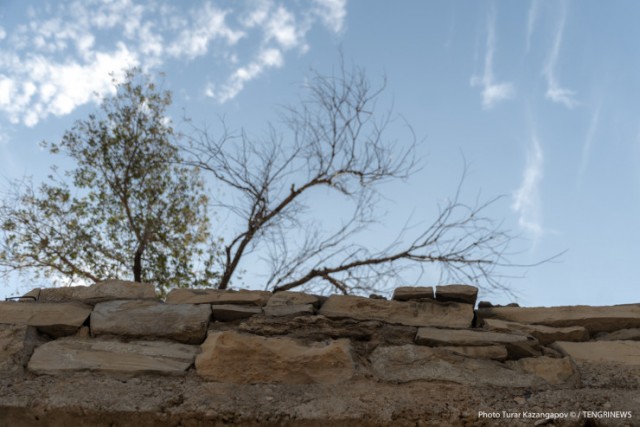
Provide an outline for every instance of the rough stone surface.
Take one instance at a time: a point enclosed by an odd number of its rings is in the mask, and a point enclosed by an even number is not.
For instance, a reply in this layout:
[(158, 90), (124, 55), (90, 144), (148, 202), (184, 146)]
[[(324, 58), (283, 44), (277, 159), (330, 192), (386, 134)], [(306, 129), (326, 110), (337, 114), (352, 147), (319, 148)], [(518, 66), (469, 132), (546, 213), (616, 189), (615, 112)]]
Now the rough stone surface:
[(28, 302), (0, 302), (0, 324), (10, 324), (35, 326), (39, 331), (53, 337), (60, 337), (74, 334), (90, 315), (91, 311), (91, 307), (87, 305), (75, 302), (69, 303), (50, 303)]
[(548, 384), (557, 385), (567, 383), (576, 386), (579, 382), (579, 374), (574, 364), (571, 359), (567, 357), (561, 358), (554, 358), (542, 356), (541, 357), (527, 358), (520, 359), (516, 361), (508, 361), (507, 365), (511, 367), (544, 379)]
[(224, 321), (231, 321), (241, 319), (245, 319), (254, 315), (263, 313), (261, 307), (243, 305), (227, 304), (222, 304), (220, 305), (212, 305), (213, 316), (215, 320)]
[(640, 304), (595, 307), (587, 306), (536, 307), (531, 308), (511, 307), (498, 307), (478, 309), (478, 316), (485, 319), (492, 318), (527, 324), (536, 324), (555, 327), (581, 326), (587, 329), (591, 335), (600, 332), (608, 332), (621, 329), (640, 327)]
[(105, 335), (116, 335), (130, 337), (144, 337), (165, 338), (191, 344), (201, 343), (205, 337), (211, 315), (211, 309), (209, 305), (176, 304), (165, 304), (157, 301), (139, 300), (127, 300), (123, 301), (111, 301), (97, 304), (92, 312), (90, 321), (91, 332), (94, 336)]
[(141, 299), (157, 299), (153, 284), (119, 280), (107, 280), (88, 286), (83, 286), (52, 288), (45, 288), (33, 291), (38, 291), (37, 297), (39, 302), (67, 302), (76, 301), (91, 305), (112, 300)]
[(640, 342), (628, 341), (593, 341), (589, 342), (555, 342), (552, 347), (577, 361), (614, 363), (631, 366), (640, 366)]
[(321, 304), (321, 298), (315, 295), (307, 294), (302, 292), (284, 291), (280, 291), (273, 294), (269, 299), (266, 305), (267, 307), (271, 306), (294, 305), (301, 305), (310, 304), (317, 308), (319, 308)]
[[(627, 340), (636, 341), (640, 341), (640, 328), (634, 328), (630, 329), (623, 329), (616, 331), (608, 333), (602, 333), (596, 336), (596, 340), (601, 341)], [(568, 341), (567, 339), (562, 341)]]
[(438, 348), (457, 354), (473, 358), (490, 359), (500, 361), (505, 361), (508, 357), (508, 351), (504, 345), (483, 345), (481, 346), (443, 346)]
[(214, 289), (195, 289), (180, 288), (171, 290), (166, 298), (166, 303), (175, 304), (214, 304), (219, 305), (230, 304), (262, 306), (266, 304), (272, 294), (271, 292), (261, 291), (248, 291), (244, 290), (238, 291), (234, 291)]
[(292, 316), (309, 315), (313, 315), (315, 311), (312, 304), (296, 304), (294, 305), (269, 305), (265, 306), (263, 310), (266, 316)]
[(505, 387), (531, 387), (541, 382), (533, 375), (515, 371), (498, 362), (489, 360), (468, 358), (448, 352), (442, 349), (411, 345), (403, 346), (394, 346), (378, 347), (370, 357), (371, 364), (374, 374), (383, 381), (406, 382), (419, 380), (436, 381), (450, 381), (462, 384), (478, 384)]
[(425, 299), (435, 299), (434, 291), (433, 287), (399, 287), (394, 290), (392, 299), (398, 301), (418, 300)]
[(202, 346), (202, 352), (196, 358), (196, 369), (199, 375), (210, 380), (236, 384), (275, 383), (300, 384), (314, 383), (331, 384), (339, 383), (350, 379), (354, 372), (354, 362), (351, 358), (349, 340), (340, 340), (310, 345), (303, 345), (290, 338), (269, 338), (245, 335), (230, 331), (210, 333)]
[(14, 325), (0, 324), (0, 373), (19, 371), (25, 366), (35, 347), (40, 343), (35, 327), (24, 325)]
[(42, 345), (36, 349), (28, 365), (29, 370), (37, 374), (66, 375), (75, 371), (91, 371), (105, 373), (143, 374), (179, 374), (187, 370), (192, 364), (199, 348), (195, 346), (168, 342), (144, 341), (132, 341), (126, 343), (112, 340), (92, 339), (80, 339), (75, 337), (55, 340)]
[(467, 304), (449, 303), (439, 303), (435, 301), (423, 301), (419, 302), (413, 301), (403, 302), (364, 298), (355, 296), (332, 295), (322, 306), (318, 313), (330, 318), (350, 318), (360, 320), (378, 320), (390, 323), (412, 326), (434, 326), (470, 328), (473, 318), (473, 307)]
[(516, 333), (518, 332), (530, 335), (537, 339), (541, 345), (547, 345), (557, 341), (570, 341), (579, 342), (589, 340), (589, 333), (587, 329), (581, 326), (572, 326), (556, 328), (542, 325), (529, 325), (495, 319), (485, 319), (483, 327), (491, 331)]
[(435, 298), (439, 301), (449, 301), (458, 302), (475, 305), (478, 293), (478, 288), (467, 285), (445, 285), (443, 286), (436, 286), (435, 293)]

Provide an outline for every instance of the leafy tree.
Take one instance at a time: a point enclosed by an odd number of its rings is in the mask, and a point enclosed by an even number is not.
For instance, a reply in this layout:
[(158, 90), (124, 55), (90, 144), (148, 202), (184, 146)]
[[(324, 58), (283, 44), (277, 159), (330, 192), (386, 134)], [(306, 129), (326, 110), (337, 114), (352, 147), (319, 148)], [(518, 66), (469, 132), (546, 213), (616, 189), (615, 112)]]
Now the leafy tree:
[(206, 212), (207, 201), (198, 169), (182, 165), (174, 131), (164, 111), (171, 103), (170, 93), (158, 89), (148, 76), (141, 73), (138, 68), (126, 72), (122, 82), (114, 80), (115, 94), (104, 99), (99, 112), (75, 123), (72, 129), (66, 132), (59, 143), (42, 143), (53, 154), (64, 153), (76, 162), (76, 167), (60, 176), (55, 167), (47, 182), (37, 189), (27, 180), (17, 183), (0, 204), (0, 225), (3, 232), (0, 249), (0, 268), (6, 273), (17, 270), (60, 279), (68, 283), (78, 281), (97, 281), (109, 278), (130, 278), (136, 281), (153, 282), (161, 292), (171, 287), (200, 285), (212, 279), (211, 262), (203, 259), (205, 244), (209, 237), (209, 225)]

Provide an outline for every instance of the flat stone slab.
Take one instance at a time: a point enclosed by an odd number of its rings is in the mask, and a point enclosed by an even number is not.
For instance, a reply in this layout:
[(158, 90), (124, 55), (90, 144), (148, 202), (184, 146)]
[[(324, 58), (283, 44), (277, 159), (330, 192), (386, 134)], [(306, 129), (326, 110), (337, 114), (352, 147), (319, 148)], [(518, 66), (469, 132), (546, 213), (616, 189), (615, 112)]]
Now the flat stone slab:
[(82, 286), (36, 289), (25, 295), (35, 296), (39, 302), (69, 302), (76, 301), (91, 305), (112, 300), (139, 299), (149, 299), (153, 300), (157, 299), (154, 285), (147, 283), (140, 283), (131, 281), (115, 280), (107, 280), (88, 286)]
[(410, 287), (401, 287), (395, 288), (392, 299), (398, 301), (420, 300), (423, 299), (435, 299), (434, 288), (432, 287)]
[(636, 341), (640, 341), (640, 328), (634, 328), (632, 329), (624, 329), (608, 333), (602, 333), (596, 336), (596, 340), (601, 341), (626, 340)]
[(374, 374), (383, 381), (402, 382), (410, 382), (418, 380), (429, 381), (448, 381), (462, 384), (475, 385), (488, 385), (502, 387), (530, 387), (540, 384), (542, 380), (531, 374), (519, 372), (509, 368), (503, 364), (492, 360), (470, 358), (454, 354), (442, 349), (413, 345), (404, 345), (402, 346), (386, 346), (376, 348), (369, 358)]
[(296, 304), (294, 305), (268, 305), (263, 308), (264, 314), (268, 316), (283, 317), (289, 316), (314, 315), (314, 308), (312, 304)]
[(0, 373), (21, 371), (28, 361), (32, 353), (34, 348), (39, 342), (36, 330), (34, 326), (0, 324)]
[(260, 291), (247, 291), (245, 290), (237, 291), (214, 289), (196, 289), (178, 288), (170, 291), (166, 299), (166, 303), (173, 304), (214, 304), (219, 305), (230, 304), (264, 306), (272, 295), (272, 292)]
[(640, 366), (640, 342), (630, 341), (591, 341), (589, 342), (556, 342), (551, 347), (555, 349), (577, 361), (604, 363), (616, 363), (631, 366)]
[(300, 292), (286, 291), (280, 291), (271, 295), (266, 305), (267, 307), (272, 306), (301, 305), (310, 304), (318, 309), (321, 304), (321, 300), (318, 296)]
[(537, 339), (543, 345), (547, 345), (557, 341), (565, 341), (580, 342), (589, 340), (589, 333), (587, 329), (581, 326), (555, 327), (540, 325), (529, 325), (495, 319), (484, 319), (484, 328), (491, 331), (516, 333), (518, 332), (530, 335)]
[(622, 329), (640, 327), (640, 304), (630, 304), (628, 305), (604, 306), (593, 307), (587, 306), (535, 307), (531, 308), (513, 307), (495, 307), (478, 309), (478, 317), (485, 319), (492, 318), (526, 324), (534, 324), (557, 327), (581, 326), (587, 329), (591, 335), (600, 332), (609, 332)]
[(331, 295), (318, 312), (329, 318), (350, 318), (358, 320), (377, 320), (397, 324), (412, 326), (438, 326), (456, 328), (465, 328), (470, 327), (474, 316), (473, 308), (470, 304), (448, 303), (439, 303), (435, 301), (410, 301), (404, 302), (365, 298), (354, 296)]
[(227, 304), (223, 304), (219, 305), (212, 305), (213, 316), (215, 320), (222, 321), (231, 321), (241, 319), (245, 319), (254, 315), (261, 314), (262, 310), (260, 307), (243, 305)]
[(488, 359), (500, 361), (505, 361), (508, 357), (508, 351), (504, 345), (484, 345), (482, 346), (443, 346), (438, 348), (460, 355), (473, 358)]
[(515, 361), (510, 361), (506, 362), (508, 366), (537, 376), (544, 379), (548, 383), (554, 385), (564, 384), (570, 381), (574, 383), (574, 385), (578, 385), (579, 381), (579, 374), (574, 364), (569, 357), (559, 358), (553, 358), (545, 356), (539, 357), (525, 358)]
[(336, 384), (350, 379), (354, 372), (354, 363), (352, 359), (349, 340), (341, 339), (326, 343), (302, 344), (295, 340), (285, 337), (271, 338), (242, 334), (232, 331), (209, 332), (207, 339), (202, 345), (202, 352), (197, 355), (195, 364), (198, 374), (206, 379), (221, 382), (239, 384), (273, 383), (296, 384), (318, 383), (327, 384)]
[(92, 312), (90, 322), (91, 332), (93, 336), (106, 335), (114, 335), (130, 337), (144, 337), (165, 338), (189, 344), (200, 344), (205, 338), (211, 313), (211, 307), (207, 305), (179, 304), (165, 304), (157, 301), (141, 300), (126, 300), (124, 301), (111, 301), (97, 304)]
[(91, 311), (91, 307), (87, 305), (75, 302), (65, 303), (16, 302), (0, 302), (0, 324), (9, 324), (34, 326), (41, 332), (54, 337), (60, 337), (74, 334), (90, 315)]
[(436, 286), (435, 293), (435, 299), (439, 301), (447, 301), (458, 302), (475, 305), (478, 293), (478, 288), (467, 285), (442, 285), (440, 286)]
[(28, 364), (28, 369), (36, 374), (63, 375), (73, 372), (82, 371), (88, 371), (108, 373), (139, 374), (182, 374), (191, 366), (200, 347), (168, 342), (146, 341), (131, 341), (126, 343), (113, 340), (69, 338), (65, 338), (49, 342), (37, 348)]

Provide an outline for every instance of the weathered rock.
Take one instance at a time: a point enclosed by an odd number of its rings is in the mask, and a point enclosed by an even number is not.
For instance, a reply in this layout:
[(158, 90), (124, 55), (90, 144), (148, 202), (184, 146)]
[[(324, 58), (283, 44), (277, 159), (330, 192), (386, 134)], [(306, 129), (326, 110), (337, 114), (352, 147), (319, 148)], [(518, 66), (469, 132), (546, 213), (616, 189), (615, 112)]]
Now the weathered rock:
[(478, 293), (478, 288), (467, 285), (445, 285), (443, 286), (436, 286), (435, 295), (436, 300), (443, 301), (459, 302), (468, 304), (475, 305)]
[(393, 295), (392, 299), (398, 301), (418, 300), (425, 299), (435, 299), (433, 287), (410, 287), (399, 287), (395, 289)]
[(157, 301), (141, 300), (127, 300), (123, 301), (111, 301), (97, 304), (92, 312), (90, 322), (91, 332), (94, 336), (105, 335), (116, 335), (130, 337), (145, 337), (166, 338), (185, 343), (194, 344), (201, 343), (205, 338), (209, 320), (211, 316), (211, 309), (209, 305), (176, 304), (166, 304)]
[(630, 341), (592, 341), (588, 342), (555, 342), (552, 347), (576, 361), (610, 363), (616, 363), (631, 366), (640, 366), (640, 342)]
[(140, 299), (149, 299), (153, 300), (157, 299), (154, 286), (149, 283), (140, 283), (131, 281), (115, 280), (107, 280), (88, 286), (82, 286), (51, 288), (43, 288), (38, 290), (38, 302), (69, 302), (76, 301), (91, 305), (94, 305), (100, 302), (115, 300)]
[(195, 289), (180, 288), (171, 290), (166, 298), (166, 302), (172, 304), (214, 304), (219, 305), (230, 304), (264, 306), (273, 293), (264, 291), (249, 291), (245, 290), (237, 291), (214, 289)]
[(524, 358), (514, 361), (510, 361), (506, 362), (508, 366), (526, 373), (532, 374), (543, 379), (548, 383), (554, 385), (563, 384), (568, 382), (574, 385), (578, 385), (579, 379), (579, 374), (574, 364), (571, 359), (567, 357), (561, 358), (553, 358), (545, 356), (540, 357)]
[(370, 359), (373, 372), (380, 380), (398, 382), (407, 382), (419, 380), (434, 381), (449, 381), (461, 384), (488, 385), (503, 387), (529, 387), (540, 384), (540, 380), (533, 375), (515, 371), (498, 362), (482, 359), (475, 359), (453, 354), (443, 349), (412, 345), (405, 345), (401, 346), (380, 346), (371, 354)]
[(484, 327), (490, 331), (503, 332), (509, 332), (511, 333), (518, 332), (530, 335), (537, 339), (541, 345), (547, 345), (557, 341), (569, 341), (576, 342), (587, 341), (589, 338), (589, 333), (587, 329), (581, 326), (571, 326), (558, 328), (541, 325), (529, 325), (495, 319), (484, 319)]
[(354, 372), (354, 364), (350, 352), (349, 340), (339, 340), (324, 344), (303, 345), (290, 338), (268, 338), (241, 334), (231, 331), (210, 333), (202, 346), (202, 353), (197, 355), (195, 364), (198, 374), (207, 379), (236, 384), (272, 383), (303, 384), (312, 383), (333, 384), (345, 381), (351, 378)]
[(508, 357), (508, 351), (504, 345), (485, 345), (481, 346), (443, 346), (438, 348), (457, 354), (468, 357), (475, 358), (488, 359), (500, 361), (505, 361)]
[(286, 335), (292, 338), (308, 341), (325, 341), (331, 339), (348, 338), (355, 342), (366, 342), (372, 345), (383, 344), (393, 344), (397, 345), (413, 343), (417, 328), (409, 326), (394, 325), (379, 321), (359, 321), (352, 319), (330, 319), (320, 315), (287, 318), (283, 317), (255, 316), (239, 324), (238, 331), (265, 336), (279, 336)]
[(0, 324), (0, 373), (15, 372), (21, 371), (26, 364), (33, 351), (34, 347), (38, 345), (40, 341), (37, 335), (36, 328), (32, 326)]
[(321, 298), (317, 296), (300, 292), (284, 291), (280, 291), (273, 294), (269, 299), (266, 305), (267, 307), (271, 306), (294, 305), (301, 305), (310, 304), (317, 308), (319, 308), (321, 304)]
[(241, 319), (245, 319), (254, 315), (262, 313), (262, 308), (255, 306), (240, 305), (230, 304), (224, 304), (220, 305), (212, 305), (213, 316), (215, 320), (222, 321), (231, 321)]
[[(616, 331), (608, 333), (601, 333), (596, 336), (596, 340), (601, 341), (629, 340), (632, 341), (640, 341), (640, 328), (635, 328), (631, 329), (623, 329)], [(562, 341), (568, 341), (567, 339)]]
[(126, 343), (112, 340), (74, 338), (56, 339), (37, 348), (28, 364), (29, 370), (37, 374), (63, 375), (76, 371), (92, 371), (106, 373), (145, 374), (149, 373), (158, 374), (180, 374), (187, 370), (192, 364), (199, 347), (189, 345), (167, 342), (143, 341), (132, 341)]
[(497, 344), (505, 346), (508, 352), (509, 357), (514, 359), (540, 355), (541, 351), (539, 344), (533, 337), (520, 334), (509, 334), (470, 329), (443, 329), (427, 327), (423, 327), (418, 329), (415, 340), (417, 344), (433, 346), (484, 346)]
[(266, 305), (263, 309), (264, 313), (268, 316), (285, 317), (291, 316), (312, 315), (314, 314), (314, 309), (312, 304), (296, 304), (294, 305)]
[(631, 304), (629, 305), (605, 306), (592, 307), (588, 306), (535, 307), (531, 308), (509, 307), (498, 307), (478, 309), (478, 316), (485, 319), (493, 318), (525, 324), (536, 324), (554, 327), (583, 326), (593, 335), (599, 332), (608, 332), (621, 329), (640, 327), (640, 304)]
[(371, 299), (354, 296), (331, 295), (321, 308), (319, 314), (332, 318), (350, 318), (360, 320), (378, 320), (390, 323), (412, 326), (430, 326), (457, 327), (461, 328), (470, 327), (474, 316), (473, 306), (467, 304), (451, 303), (440, 303), (436, 301), (411, 301), (405, 302)]
[(92, 307), (78, 302), (63, 303), (18, 302), (0, 302), (0, 324), (10, 324), (35, 326), (41, 332), (54, 337), (60, 337), (74, 334), (89, 316)]

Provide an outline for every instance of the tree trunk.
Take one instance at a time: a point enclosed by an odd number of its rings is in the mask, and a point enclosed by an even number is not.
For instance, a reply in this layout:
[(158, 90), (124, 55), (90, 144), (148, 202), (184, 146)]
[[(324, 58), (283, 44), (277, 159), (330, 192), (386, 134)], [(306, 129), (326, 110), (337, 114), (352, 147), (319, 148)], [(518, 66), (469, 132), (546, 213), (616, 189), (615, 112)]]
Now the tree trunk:
[(137, 282), (142, 282), (142, 262), (141, 258), (142, 258), (143, 249), (142, 248), (138, 248), (135, 253), (134, 258), (133, 272), (134, 276), (134, 281)]

